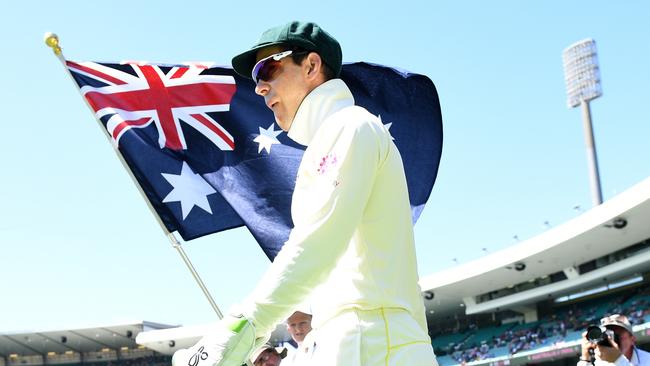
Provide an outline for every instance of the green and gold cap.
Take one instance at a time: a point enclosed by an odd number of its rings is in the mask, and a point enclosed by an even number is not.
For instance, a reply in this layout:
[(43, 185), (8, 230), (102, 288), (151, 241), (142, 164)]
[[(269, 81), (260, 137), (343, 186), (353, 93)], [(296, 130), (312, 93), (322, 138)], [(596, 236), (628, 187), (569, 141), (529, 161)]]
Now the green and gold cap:
[(333, 70), (337, 78), (340, 74), (342, 62), (342, 53), (340, 45), (337, 40), (316, 24), (312, 22), (293, 21), (286, 24), (269, 29), (263, 33), (257, 43), (248, 50), (232, 58), (232, 63), (233, 69), (240, 75), (246, 78), (251, 78), (251, 72), (256, 62), (256, 55), (257, 51), (265, 47), (277, 45), (286, 45), (290, 47), (298, 47), (308, 51), (313, 51), (318, 53), (326, 65)]

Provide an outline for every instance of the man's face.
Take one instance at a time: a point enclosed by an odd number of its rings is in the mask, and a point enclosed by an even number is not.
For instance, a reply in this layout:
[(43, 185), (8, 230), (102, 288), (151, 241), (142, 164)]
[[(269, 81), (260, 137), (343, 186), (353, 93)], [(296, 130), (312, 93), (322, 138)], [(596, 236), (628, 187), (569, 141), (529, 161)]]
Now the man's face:
[(254, 366), (279, 366), (281, 362), (281, 358), (279, 354), (273, 349), (267, 349), (259, 355), (255, 363), (254, 361)]
[(636, 338), (626, 330), (618, 326), (607, 326), (607, 329), (611, 329), (618, 336), (619, 340), (619, 348), (622, 353), (627, 355), (635, 344)]
[(311, 320), (312, 316), (298, 311), (297, 311), (287, 319), (287, 330), (291, 335), (294, 340), (299, 343), (302, 343), (306, 335), (312, 330), (311, 325)]
[[(273, 73), (273, 77), (268, 80), (261, 80), (256, 84), (255, 92), (264, 97), (265, 103), (273, 112), (277, 123), (284, 131), (288, 131), (293, 121), (299, 106), (306, 95), (313, 89), (306, 77), (309, 67), (306, 58), (301, 65), (296, 65), (290, 56), (280, 60), (280, 66), (277, 71)], [(268, 56), (284, 51), (285, 48), (278, 46), (272, 46), (261, 49), (257, 52), (256, 59), (257, 61)]]

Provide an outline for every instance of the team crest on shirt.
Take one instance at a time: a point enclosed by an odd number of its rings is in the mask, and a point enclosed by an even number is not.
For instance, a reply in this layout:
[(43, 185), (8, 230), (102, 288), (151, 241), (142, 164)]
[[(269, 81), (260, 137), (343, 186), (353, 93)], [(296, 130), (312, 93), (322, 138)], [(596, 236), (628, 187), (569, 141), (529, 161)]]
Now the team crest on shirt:
[(338, 160), (335, 154), (334, 153), (330, 153), (325, 156), (321, 158), (317, 172), (320, 176), (326, 173), (336, 166), (338, 162)]

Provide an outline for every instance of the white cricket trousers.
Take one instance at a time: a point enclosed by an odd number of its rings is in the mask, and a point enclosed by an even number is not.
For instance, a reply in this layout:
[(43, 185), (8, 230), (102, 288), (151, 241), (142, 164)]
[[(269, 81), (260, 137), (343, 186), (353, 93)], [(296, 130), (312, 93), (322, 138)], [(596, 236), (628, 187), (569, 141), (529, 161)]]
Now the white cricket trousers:
[(409, 313), (401, 309), (385, 309), (365, 310), (350, 309), (339, 314), (314, 330), (315, 350), (308, 365), (325, 366), (438, 366), (429, 337)]

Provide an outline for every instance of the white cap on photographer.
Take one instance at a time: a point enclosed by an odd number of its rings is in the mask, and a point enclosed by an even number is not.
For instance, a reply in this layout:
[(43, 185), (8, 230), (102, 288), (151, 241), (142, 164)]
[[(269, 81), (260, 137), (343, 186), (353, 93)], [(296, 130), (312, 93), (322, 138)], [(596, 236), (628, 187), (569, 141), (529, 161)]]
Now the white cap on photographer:
[(609, 316), (603, 317), (601, 320), (601, 325), (606, 327), (611, 326), (617, 326), (622, 328), (628, 331), (632, 335), (634, 334), (631, 323), (625, 315), (618, 314), (614, 314)]

